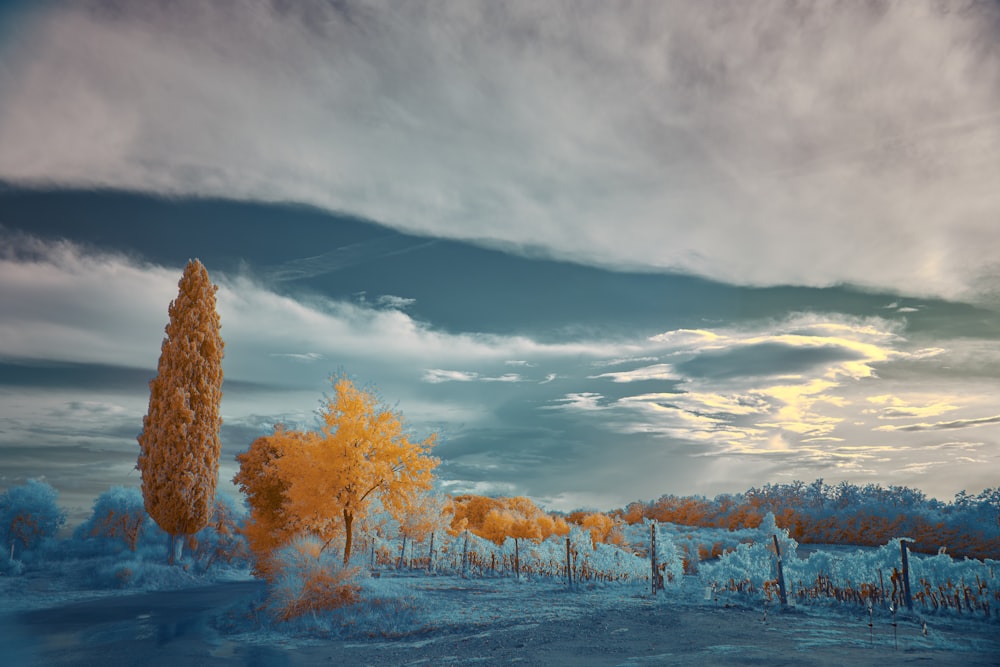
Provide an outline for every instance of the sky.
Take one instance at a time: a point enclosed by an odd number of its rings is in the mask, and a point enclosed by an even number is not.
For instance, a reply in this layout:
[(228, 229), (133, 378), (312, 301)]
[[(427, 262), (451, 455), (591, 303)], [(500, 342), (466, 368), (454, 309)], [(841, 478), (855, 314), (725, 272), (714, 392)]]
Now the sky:
[(226, 350), (220, 488), (230, 491), (236, 455), (279, 422), (311, 429), (331, 376), (345, 372), (401, 412), (415, 436), (438, 432), (439, 477), (446, 492), (529, 496), (550, 509), (609, 508), (666, 494), (716, 495), (794, 479), (913, 486), (942, 499), (1000, 484), (1000, 4), (995, 2), (573, 1), (282, 2), (151, 2), (85, 1), (0, 4), (0, 490), (36, 477), (56, 486), (62, 503), (79, 515), (111, 484), (138, 485), (137, 441), (172, 297), (187, 259), (199, 257), (215, 282)]

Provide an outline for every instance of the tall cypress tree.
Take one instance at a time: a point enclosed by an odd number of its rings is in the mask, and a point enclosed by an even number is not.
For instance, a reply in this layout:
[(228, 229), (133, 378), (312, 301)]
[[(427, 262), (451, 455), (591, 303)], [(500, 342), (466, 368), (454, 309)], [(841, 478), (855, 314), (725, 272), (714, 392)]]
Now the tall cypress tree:
[(179, 294), (169, 305), (169, 318), (159, 360), (157, 376), (151, 381), (149, 405), (138, 440), (140, 447), (137, 468), (141, 473), (141, 487), (147, 512), (171, 538), (170, 562), (174, 563), (181, 555), (184, 536), (196, 533), (207, 525), (214, 503), (221, 446), (219, 438), (223, 347), (215, 295), (218, 288), (212, 284), (205, 268), (198, 260), (190, 260), (178, 284)]

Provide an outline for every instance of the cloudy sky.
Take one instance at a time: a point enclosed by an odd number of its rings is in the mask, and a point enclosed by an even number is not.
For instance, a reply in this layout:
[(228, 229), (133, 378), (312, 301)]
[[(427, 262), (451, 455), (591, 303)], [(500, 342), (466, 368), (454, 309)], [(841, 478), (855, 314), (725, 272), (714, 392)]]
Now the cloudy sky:
[(552, 509), (607, 508), (668, 493), (713, 495), (793, 479), (910, 485), (943, 499), (1000, 484), (1000, 5), (994, 2), (573, 1), (283, 2), (80, 2), (5, 2), (0, 15), (0, 489), (41, 477), (59, 488), (64, 505), (81, 509), (111, 484), (138, 484), (136, 443), (171, 299), (187, 258), (200, 257), (216, 284), (226, 346), (222, 478), (228, 486), (236, 454), (278, 421), (309, 427), (332, 373), (347, 372), (399, 409), (417, 436), (439, 431), (440, 478), (449, 491), (528, 495)]

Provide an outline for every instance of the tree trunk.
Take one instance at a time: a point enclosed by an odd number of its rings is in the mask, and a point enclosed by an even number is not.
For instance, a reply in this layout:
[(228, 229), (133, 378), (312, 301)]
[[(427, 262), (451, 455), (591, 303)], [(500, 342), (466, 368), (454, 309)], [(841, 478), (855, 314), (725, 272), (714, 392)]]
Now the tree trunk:
[(171, 565), (177, 564), (181, 560), (184, 540), (184, 535), (176, 534), (172, 534), (170, 537), (168, 564)]
[(352, 512), (345, 508), (343, 514), (345, 525), (345, 534), (346, 534), (344, 555), (343, 564), (348, 565), (350, 559), (352, 544), (353, 514)]
[(403, 569), (405, 551), (407, 539), (405, 533), (402, 537), (402, 542), (401, 549), (397, 564), (397, 570)]

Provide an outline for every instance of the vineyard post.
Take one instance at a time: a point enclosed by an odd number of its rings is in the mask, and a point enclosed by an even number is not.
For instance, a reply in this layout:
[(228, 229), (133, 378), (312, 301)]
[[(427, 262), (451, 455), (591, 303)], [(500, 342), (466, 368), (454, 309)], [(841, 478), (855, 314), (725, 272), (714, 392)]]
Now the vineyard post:
[(656, 523), (652, 522), (650, 525), (650, 536), (651, 576), (651, 585), (652, 595), (656, 596), (658, 580), (658, 568), (656, 546)]
[(429, 556), (428, 567), (428, 571), (433, 571), (434, 549), (434, 539), (435, 535), (433, 530), (430, 535)]
[(519, 554), (519, 540), (515, 536), (514, 540), (515, 546), (515, 572), (516, 578), (520, 579)]
[(787, 606), (787, 597), (784, 577), (783, 572), (783, 564), (780, 546), (778, 541), (777, 534), (772, 534), (777, 558), (777, 575), (779, 591), (779, 596), (782, 607)]
[(465, 578), (467, 574), (467, 562), (468, 540), (468, 533), (467, 529), (464, 533), (464, 539), (462, 557), (462, 577)]
[(566, 574), (569, 587), (572, 587), (572, 573), (570, 557), (570, 538), (568, 535), (566, 538)]
[(909, 576), (908, 551), (907, 541), (914, 541), (907, 538), (900, 538), (902, 569), (902, 577), (904, 600), (908, 611), (912, 611), (912, 601)]

